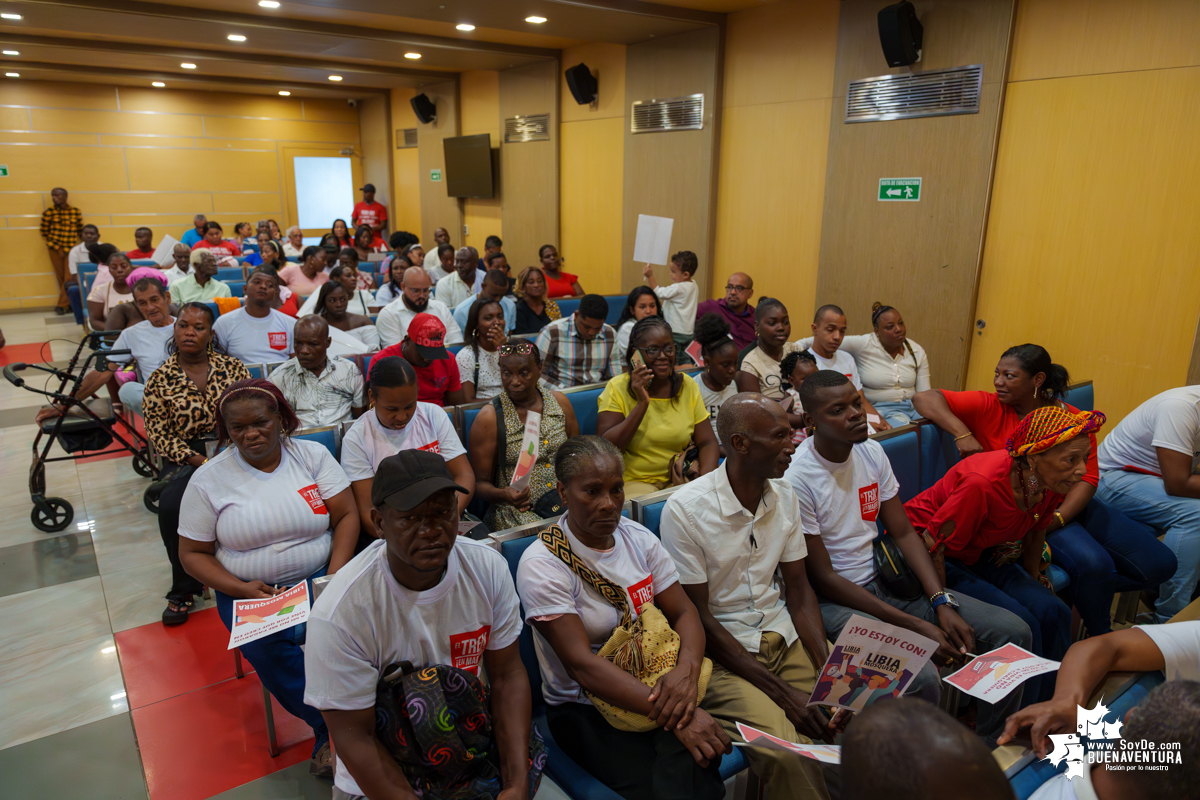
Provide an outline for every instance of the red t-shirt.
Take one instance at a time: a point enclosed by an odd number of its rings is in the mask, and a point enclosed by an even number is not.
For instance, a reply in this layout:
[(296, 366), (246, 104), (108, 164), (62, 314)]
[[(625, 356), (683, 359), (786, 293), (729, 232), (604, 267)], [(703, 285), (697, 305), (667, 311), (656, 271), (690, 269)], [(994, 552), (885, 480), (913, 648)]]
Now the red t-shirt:
[(202, 239), (192, 247), (193, 251), (198, 249), (205, 248), (210, 250), (215, 256), (219, 257), (223, 255), (238, 257), (242, 255), (241, 248), (234, 242), (227, 240), (222, 240), (219, 244), (215, 245), (210, 244), (207, 240)]
[[(1013, 408), (1000, 402), (995, 394), (982, 391), (968, 391), (958, 392), (941, 390), (951, 410), (970, 430), (979, 443), (987, 450), (1006, 450), (1008, 440), (1022, 420)], [(1095, 487), (1098, 483), (1097, 443), (1094, 435), (1089, 435), (1091, 444), (1084, 481)], [(1064, 403), (1066, 409), (1075, 415), (1080, 413), (1077, 408)]]
[(360, 201), (356, 203), (352, 211), (351, 220), (354, 225), (380, 225), (386, 222), (388, 218), (385, 206), (376, 201), (369, 204)]
[(573, 286), (578, 280), (577, 276), (566, 272), (560, 271), (560, 278), (556, 279), (543, 271), (547, 284), (547, 295), (549, 298), (564, 297), (574, 297), (575, 291)]
[(137, 259), (151, 259), (154, 254), (154, 250), (144, 250), (137, 249), (126, 252), (126, 255), (131, 261)]
[(973, 456), (956, 463), (936, 484), (904, 504), (904, 510), (917, 531), (927, 530), (937, 540), (941, 526), (950, 520), (956, 524), (954, 530), (945, 541), (946, 556), (958, 559), (969, 565), (976, 563), (985, 549), (1004, 543), (1018, 541), (1031, 531), (1044, 529), (1054, 520), (1053, 512), (1062, 502), (1063, 496), (1046, 489), (1041, 501), (1031, 513), (1020, 510), (1015, 503), (1010, 481), (1011, 458), (1005, 451), (992, 451)]
[[(436, 360), (426, 367), (413, 366), (418, 378), (418, 401), (430, 403), (445, 407), (445, 397), (448, 392), (462, 390), (456, 359), (450, 358)], [(394, 356), (403, 358), (402, 342), (383, 349), (372, 359), (373, 363), (376, 359)]]

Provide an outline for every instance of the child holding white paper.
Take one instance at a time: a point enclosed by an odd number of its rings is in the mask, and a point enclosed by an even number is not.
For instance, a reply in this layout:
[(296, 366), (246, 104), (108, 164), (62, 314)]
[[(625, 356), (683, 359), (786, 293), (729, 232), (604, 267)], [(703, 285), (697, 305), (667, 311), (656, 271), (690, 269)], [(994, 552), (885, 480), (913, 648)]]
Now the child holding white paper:
[(692, 343), (698, 302), (698, 286), (692, 278), (698, 268), (698, 258), (692, 251), (680, 251), (671, 258), (670, 271), (672, 282), (671, 286), (660, 287), (654, 275), (652, 265), (648, 264), (642, 269), (647, 285), (654, 290), (662, 306), (662, 314), (671, 329), (676, 351), (676, 364), (688, 363), (685, 348)]

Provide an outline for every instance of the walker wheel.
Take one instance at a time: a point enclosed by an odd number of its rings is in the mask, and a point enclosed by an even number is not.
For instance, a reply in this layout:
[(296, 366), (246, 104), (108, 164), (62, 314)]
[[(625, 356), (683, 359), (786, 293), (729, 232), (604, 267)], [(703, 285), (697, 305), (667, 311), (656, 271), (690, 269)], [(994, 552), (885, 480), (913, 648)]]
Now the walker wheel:
[(155, 514), (159, 514), (159, 498), (162, 491), (165, 487), (165, 484), (161, 485), (157, 482), (146, 489), (143, 496), (144, 505), (150, 511)]
[(48, 533), (54, 533), (64, 530), (73, 521), (74, 511), (70, 503), (61, 498), (51, 497), (44, 501), (50, 508), (50, 512), (46, 513), (43, 509), (35, 505), (31, 512), (31, 522), (38, 530)]
[[(152, 467), (143, 462), (141, 458), (137, 457), (132, 458), (132, 466), (134, 471), (140, 476), (147, 478), (154, 477), (154, 471)], [(141, 456), (147, 457), (144, 452)]]

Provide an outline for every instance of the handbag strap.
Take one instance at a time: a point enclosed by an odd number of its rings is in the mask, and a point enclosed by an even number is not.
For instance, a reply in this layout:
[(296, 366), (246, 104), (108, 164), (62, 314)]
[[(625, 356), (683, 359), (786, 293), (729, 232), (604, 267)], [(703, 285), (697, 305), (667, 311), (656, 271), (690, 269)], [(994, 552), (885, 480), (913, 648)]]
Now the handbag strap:
[(539, 534), (540, 539), (549, 552), (558, 558), (583, 581), (590, 586), (621, 613), (621, 626), (626, 627), (630, 625), (632, 620), (629, 604), (623, 589), (590, 568), (574, 553), (564, 532), (559, 526), (555, 525)]
[(494, 459), (493, 486), (498, 489), (502, 488), (500, 481), (507, 458), (507, 433), (503, 407), (499, 394), (490, 401), (495, 409), (497, 436), (497, 445)]

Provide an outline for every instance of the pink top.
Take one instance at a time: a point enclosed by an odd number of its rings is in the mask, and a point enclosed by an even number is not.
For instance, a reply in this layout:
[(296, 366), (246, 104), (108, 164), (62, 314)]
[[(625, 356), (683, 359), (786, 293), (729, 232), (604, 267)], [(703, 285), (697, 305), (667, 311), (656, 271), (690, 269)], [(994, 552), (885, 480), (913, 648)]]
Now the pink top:
[(319, 270), (311, 280), (303, 272), (300, 265), (294, 263), (279, 269), (278, 274), (281, 281), (291, 290), (300, 296), (307, 297), (315, 293), (325, 283), (329, 281), (329, 274)]

